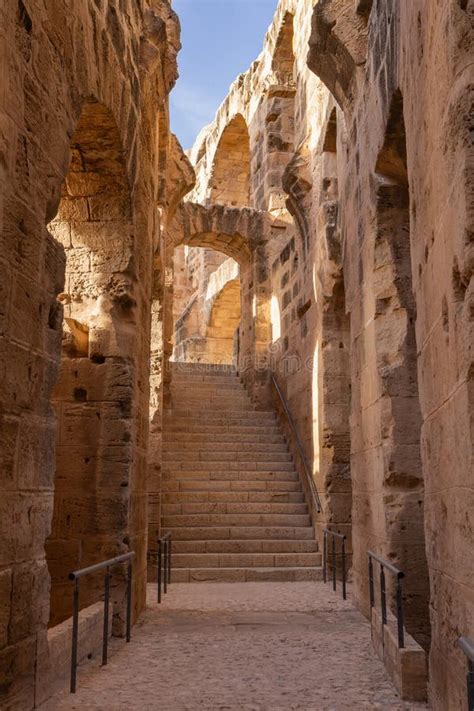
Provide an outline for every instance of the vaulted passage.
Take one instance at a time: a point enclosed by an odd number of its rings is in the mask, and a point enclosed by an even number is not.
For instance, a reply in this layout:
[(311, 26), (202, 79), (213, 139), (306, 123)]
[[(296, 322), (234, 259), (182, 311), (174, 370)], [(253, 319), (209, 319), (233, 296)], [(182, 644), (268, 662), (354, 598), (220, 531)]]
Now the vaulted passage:
[[(471, 711), (465, 675), (474, 663), (473, 313), (473, 1), (277, 0), (270, 2), (163, 0), (3, 1), (0, 14), (0, 711), (79, 709), (192, 711), (393, 709), (401, 711)], [(248, 69), (239, 62), (258, 34), (254, 19), (269, 13)], [(236, 74), (227, 91), (221, 79)], [(181, 63), (181, 43), (189, 53)]]

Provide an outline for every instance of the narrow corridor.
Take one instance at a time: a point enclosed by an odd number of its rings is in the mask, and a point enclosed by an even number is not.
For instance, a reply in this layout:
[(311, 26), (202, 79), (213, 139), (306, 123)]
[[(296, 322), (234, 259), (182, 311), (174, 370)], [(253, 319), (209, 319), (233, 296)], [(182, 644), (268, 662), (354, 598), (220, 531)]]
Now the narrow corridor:
[(80, 669), (78, 693), (74, 697), (64, 692), (42, 707), (43, 711), (73, 710), (142, 711), (194, 711), (198, 709), (229, 711), (294, 711), (334, 711), (372, 709), (413, 711), (429, 708), (424, 705), (401, 702), (371, 646), (369, 624), (349, 601), (345, 602), (320, 581), (294, 583), (202, 583), (174, 584), (160, 608), (155, 602), (155, 586), (149, 586), (149, 608), (134, 631), (131, 645), (124, 645), (122, 640), (113, 639), (110, 665), (101, 669), (97, 659)]

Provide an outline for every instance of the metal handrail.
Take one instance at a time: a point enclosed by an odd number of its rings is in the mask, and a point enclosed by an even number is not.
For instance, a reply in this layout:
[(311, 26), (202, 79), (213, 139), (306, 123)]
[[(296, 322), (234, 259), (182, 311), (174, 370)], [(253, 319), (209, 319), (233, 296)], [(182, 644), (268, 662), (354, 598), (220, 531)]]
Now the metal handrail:
[(396, 591), (398, 642), (399, 649), (404, 648), (404, 620), (403, 607), (402, 580), (405, 576), (404, 572), (369, 549), (367, 552), (368, 556), (369, 592), (371, 610), (375, 605), (375, 595), (373, 571), (373, 560), (377, 561), (380, 566), (380, 591), (382, 618), (382, 627), (387, 624), (386, 582), (385, 579), (385, 569), (395, 575), (397, 580)]
[(474, 711), (474, 642), (470, 639), (466, 637), (460, 637), (458, 640), (458, 645), (467, 658), (468, 663), (467, 678), (468, 711)]
[(336, 569), (336, 539), (341, 540), (342, 568), (342, 587), (343, 599), (347, 600), (347, 586), (346, 563), (346, 548), (345, 548), (347, 536), (326, 528), (323, 531), (324, 540), (323, 551), (323, 580), (325, 584), (327, 581), (327, 562), (328, 558), (327, 543), (328, 536), (332, 536), (332, 575), (333, 589), (335, 592), (337, 588)]
[(108, 657), (109, 608), (110, 596), (110, 568), (128, 561), (127, 582), (126, 640), (128, 644), (131, 639), (131, 608), (132, 586), (132, 560), (135, 555), (135, 551), (115, 557), (102, 562), (70, 573), (68, 578), (75, 583), (73, 597), (73, 619), (71, 665), (70, 693), (76, 693), (77, 679), (77, 659), (79, 628), (79, 614), (80, 580), (86, 575), (105, 570), (104, 583), (104, 611), (102, 657), (102, 666), (107, 665)]
[(313, 476), (309, 466), (307, 460), (302, 443), (287, 401), (273, 373), (271, 373), (271, 379), (274, 386), (279, 397), (291, 428), (297, 445), (298, 452), (302, 461), (305, 474), (312, 498), (318, 513), (321, 513), (322, 509), (321, 502)]
[[(158, 547), (157, 562), (157, 602), (160, 604), (162, 600), (162, 582), (163, 584), (163, 593), (166, 594), (168, 587), (171, 583), (171, 568), (172, 562), (171, 545), (172, 545), (170, 532), (158, 538), (157, 543)], [(164, 570), (164, 575), (161, 574)]]

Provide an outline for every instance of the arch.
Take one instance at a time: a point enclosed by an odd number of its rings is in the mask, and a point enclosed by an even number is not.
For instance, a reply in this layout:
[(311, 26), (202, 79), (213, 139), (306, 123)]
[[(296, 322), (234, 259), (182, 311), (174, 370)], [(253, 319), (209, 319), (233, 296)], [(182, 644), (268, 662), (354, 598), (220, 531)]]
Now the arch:
[[(86, 566), (125, 551), (124, 536), (128, 523), (129, 495), (128, 491), (132, 462), (131, 425), (133, 372), (130, 367), (135, 321), (135, 298), (130, 266), (132, 257), (133, 227), (131, 202), (124, 155), (116, 123), (109, 109), (91, 97), (85, 102), (71, 142), (71, 158), (56, 217), (48, 225), (51, 234), (63, 245), (66, 257), (65, 291), (58, 297), (64, 317), (62, 354), (58, 380), (51, 398), (57, 417), (57, 435), (54, 510), (51, 534), (46, 544), (47, 559), (51, 577), (50, 624), (57, 624), (72, 615), (67, 575), (71, 570)], [(81, 588), (81, 607), (99, 600), (100, 582), (92, 575)]]
[(293, 46), (294, 36), (294, 17), (291, 13), (287, 12), (284, 16), (276, 42), (272, 62), (272, 70), (275, 75), (277, 84), (284, 85), (294, 84), (295, 58)]
[[(375, 170), (377, 174), (398, 184), (401, 188), (408, 185), (407, 155), (405, 127), (404, 120), (403, 98), (400, 90), (396, 90), (394, 94), (390, 105), (383, 146), (379, 153), (376, 164)], [(408, 194), (404, 197), (408, 198)]]
[(219, 251), (235, 260), (240, 264), (249, 263), (255, 250), (260, 242), (264, 240), (268, 229), (268, 222), (266, 214), (249, 209), (239, 209), (231, 208), (221, 205), (215, 205), (206, 207), (192, 202), (185, 202), (180, 205), (168, 232), (168, 249), (172, 250), (177, 246), (183, 244), (195, 247), (202, 247)]
[(288, 196), (286, 203), (287, 208), (290, 214), (294, 219), (298, 229), (302, 245), (303, 256), (307, 255), (309, 249), (310, 235), (310, 225), (308, 217), (310, 213), (307, 202), (312, 190), (313, 184), (310, 168), (310, 156), (308, 146), (304, 145), (296, 152), (284, 171), (282, 183), (283, 188)]
[(235, 356), (235, 342), (236, 332), (239, 327), (241, 318), (241, 297), (240, 278), (227, 281), (214, 300), (210, 312), (208, 325), (206, 331), (206, 358), (209, 363), (233, 364)]
[(314, 9), (311, 35), (309, 40), (310, 50), (308, 56), (308, 66), (325, 84), (343, 110), (349, 109), (354, 97), (357, 69), (365, 63), (367, 54), (368, 38), (367, 22), (365, 16), (358, 11), (353, 0), (319, 0)]
[[(415, 328), (416, 310), (412, 284), (412, 271), (410, 225), (410, 200), (403, 102), (401, 92), (396, 90), (389, 109), (384, 142), (376, 162), (376, 216), (373, 284), (375, 304), (374, 336), (380, 391), (380, 442), (384, 466), (382, 487), (385, 501), (386, 537), (387, 554), (407, 573), (406, 625), (410, 633), (426, 648), (429, 643), (429, 587), (425, 548), (423, 517), (424, 487), (420, 443), (422, 419), (418, 391), (417, 354)], [(401, 531), (404, 543), (400, 544)]]
[(323, 148), (323, 152), (337, 153), (337, 135), (338, 127), (337, 110), (335, 105), (331, 112), (328, 120), (326, 125), (326, 129), (324, 135)]
[(208, 192), (208, 202), (235, 207), (250, 207), (250, 139), (246, 122), (242, 114), (236, 114), (226, 126), (223, 131), (216, 149)]
[(223, 255), (216, 250), (202, 249), (189, 250), (193, 257), (186, 261), (185, 275), (182, 281), (192, 287), (186, 290), (185, 297), (175, 301), (176, 291), (173, 295), (174, 328), (173, 347), (173, 360), (177, 362), (195, 362), (229, 364), (233, 363), (235, 332), (240, 322), (241, 306), (240, 277), (240, 267), (232, 258), (222, 259)]

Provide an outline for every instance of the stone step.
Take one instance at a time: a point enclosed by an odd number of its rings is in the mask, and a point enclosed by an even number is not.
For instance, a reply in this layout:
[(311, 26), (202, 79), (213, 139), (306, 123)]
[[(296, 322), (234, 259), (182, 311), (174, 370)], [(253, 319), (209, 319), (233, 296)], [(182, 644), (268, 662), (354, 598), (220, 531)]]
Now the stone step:
[(232, 448), (225, 449), (220, 446), (215, 448), (201, 447), (195, 449), (173, 448), (170, 450), (165, 448), (162, 454), (163, 466), (167, 467), (168, 463), (189, 462), (200, 462), (204, 463), (217, 462), (252, 462), (256, 463), (268, 462), (268, 468), (271, 468), (274, 463), (281, 463), (292, 462), (292, 455), (287, 451), (275, 451), (275, 445), (263, 445), (268, 448), (261, 451), (253, 451), (247, 448), (239, 447), (233, 444)]
[(194, 400), (187, 398), (181, 398), (178, 400), (171, 398), (171, 408), (181, 412), (184, 411), (195, 414), (199, 413), (201, 415), (211, 413), (215, 415), (224, 412), (232, 411), (233, 415), (251, 414), (256, 412), (255, 406), (246, 399), (209, 399), (202, 398), (198, 400)]
[(194, 363), (175, 362), (171, 364), (172, 377), (183, 377), (201, 375), (209, 377), (222, 375), (233, 376), (237, 377), (237, 370), (234, 365), (226, 364)]
[(206, 553), (202, 554), (190, 553), (175, 553), (172, 557), (172, 565), (176, 568), (241, 568), (245, 567), (254, 568), (279, 567), (283, 568), (292, 567), (319, 567), (322, 563), (322, 557), (320, 552), (314, 553)]
[(240, 411), (236, 410), (210, 411), (208, 410), (204, 413), (200, 410), (181, 409), (170, 409), (164, 410), (164, 417), (165, 421), (179, 418), (202, 421), (204, 420), (203, 424), (210, 425), (214, 425), (218, 424), (230, 426), (243, 423), (248, 425), (254, 422), (264, 425), (276, 425), (277, 422), (275, 413), (257, 410)]
[(251, 405), (253, 404), (251, 399), (246, 390), (236, 387), (222, 387), (210, 385), (206, 385), (198, 389), (192, 386), (180, 387), (172, 386), (170, 390), (172, 402), (191, 401), (197, 402), (201, 399), (210, 400), (244, 401)]
[(174, 581), (288, 581), (321, 579), (321, 559), (301, 485), (275, 412), (256, 410), (236, 371), (224, 366), (174, 363), (172, 367), (171, 406), (164, 412), (163, 425), (162, 528), (171, 532), (173, 541)]
[(162, 483), (162, 488), (163, 492), (196, 492), (207, 491), (211, 493), (230, 491), (251, 493), (256, 492), (282, 492), (301, 493), (301, 485), (299, 480), (274, 479), (250, 480), (249, 479), (237, 480), (181, 479), (164, 479)]
[(288, 450), (287, 446), (284, 442), (280, 443), (273, 442), (269, 443), (258, 443), (247, 442), (242, 438), (238, 439), (234, 442), (216, 442), (213, 438), (209, 438), (207, 442), (185, 441), (163, 441), (163, 452), (170, 452), (176, 455), (180, 455), (184, 452), (191, 452), (195, 454), (201, 452), (212, 452), (216, 453), (229, 452), (242, 454), (242, 451), (249, 453), (260, 453), (265, 452), (273, 454), (288, 454)]
[(202, 397), (209, 399), (244, 399), (249, 402), (251, 401), (250, 396), (243, 386), (239, 387), (211, 384), (202, 384), (202, 386), (192, 385), (179, 385), (171, 384), (171, 393), (179, 398), (197, 400)]
[(172, 515), (217, 514), (293, 514), (308, 515), (308, 509), (306, 503), (248, 502), (207, 502), (162, 503), (162, 516), (168, 516)]
[(214, 403), (228, 402), (230, 406), (229, 409), (232, 409), (232, 404), (242, 402), (250, 406), (254, 406), (246, 390), (240, 389), (234, 389), (231, 391), (225, 391), (221, 388), (216, 387), (211, 389), (204, 389), (200, 392), (196, 392), (191, 388), (186, 388), (180, 389), (176, 392), (173, 388), (171, 389), (172, 397), (172, 401), (176, 400), (179, 404), (188, 402), (196, 404), (201, 410), (203, 402)]
[(238, 383), (242, 388), (243, 386), (242, 381), (235, 371), (205, 371), (199, 372), (195, 371), (194, 373), (172, 373), (170, 381), (169, 381), (171, 385), (186, 385), (186, 383), (201, 383), (210, 384), (214, 383), (218, 384), (233, 383)]
[(258, 424), (248, 425), (246, 423), (231, 426), (227, 424), (212, 425), (208, 425), (202, 420), (185, 424), (183, 420), (176, 420), (164, 423), (164, 437), (166, 438), (171, 434), (181, 434), (186, 433), (195, 434), (200, 436), (217, 434), (222, 435), (230, 434), (235, 437), (246, 434), (264, 436), (268, 435), (273, 436), (282, 436), (276, 422), (273, 422), (269, 425)]
[(302, 567), (298, 568), (291, 567), (283, 568), (272, 568), (207, 568), (173, 569), (171, 578), (173, 583), (184, 582), (289, 582), (318, 581), (322, 580), (322, 568), (315, 567), (311, 568)]
[(162, 526), (167, 529), (190, 527), (206, 527), (215, 526), (219, 527), (232, 526), (247, 526), (251, 527), (262, 526), (276, 526), (311, 527), (311, 517), (307, 514), (243, 513), (232, 514), (228, 513), (223, 514), (213, 513), (208, 514), (183, 514), (162, 516)]
[(274, 540), (270, 539), (256, 540), (227, 540), (207, 540), (203, 541), (195, 540), (173, 540), (172, 545), (172, 550), (177, 553), (292, 553), (318, 553), (318, 545), (316, 540)]
[(198, 388), (215, 387), (235, 387), (246, 392), (248, 392), (240, 378), (236, 374), (224, 373), (211, 374), (179, 375), (172, 375), (170, 382), (169, 380), (170, 387), (180, 389), (198, 387)]
[(230, 392), (235, 391), (241, 391), (248, 392), (243, 384), (237, 376), (222, 376), (218, 377), (214, 376), (209, 377), (205, 376), (196, 376), (178, 377), (174, 376), (170, 384), (171, 391), (178, 390), (182, 391), (188, 389), (218, 389), (223, 388)]
[(163, 505), (168, 504), (211, 503), (209, 504), (223, 503), (227, 504), (234, 503), (259, 503), (294, 504), (305, 503), (304, 495), (302, 492), (240, 491), (229, 491), (207, 491), (189, 492), (183, 491), (163, 492), (162, 497), (162, 501)]
[(227, 462), (227, 468), (223, 471), (221, 462), (194, 463), (190, 462), (168, 462), (162, 471), (162, 480), (172, 480), (195, 479), (215, 481), (239, 480), (244, 481), (272, 481), (277, 480), (298, 481), (298, 476), (291, 463), (283, 462), (273, 463), (274, 466), (264, 466), (260, 463), (255, 463), (262, 469), (242, 469), (242, 462)]
[(246, 446), (249, 444), (281, 444), (287, 446), (284, 436), (280, 434), (238, 433), (215, 433), (187, 432), (173, 431), (167, 430), (163, 435), (163, 446), (169, 446), (173, 444), (189, 447), (194, 447), (201, 443), (205, 443), (228, 445), (232, 443), (238, 443)]
[(311, 526), (251, 526), (247, 525), (239, 526), (235, 525), (233, 526), (219, 526), (195, 527), (191, 526), (175, 527), (171, 529), (166, 529), (165, 532), (170, 530), (173, 540), (225, 540), (230, 539), (235, 540), (252, 539), (256, 540), (269, 539), (313, 540), (315, 535)]
[(236, 369), (223, 371), (224, 370), (216, 371), (207, 371), (204, 367), (200, 370), (196, 370), (187, 372), (173, 370), (171, 374), (171, 383), (181, 382), (189, 382), (198, 381), (211, 382), (216, 378), (218, 378), (220, 383), (226, 379), (242, 384), (242, 381)]

